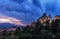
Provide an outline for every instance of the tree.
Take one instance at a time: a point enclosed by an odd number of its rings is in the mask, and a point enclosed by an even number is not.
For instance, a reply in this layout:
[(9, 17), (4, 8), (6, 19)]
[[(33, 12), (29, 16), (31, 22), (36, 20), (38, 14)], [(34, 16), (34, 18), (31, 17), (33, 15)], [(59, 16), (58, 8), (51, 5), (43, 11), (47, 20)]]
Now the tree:
[(21, 31), (19, 27), (18, 27), (15, 32), (16, 33), (14, 34), (19, 36)]
[(48, 19), (46, 22), (46, 28), (45, 26), (46, 30), (49, 30), (50, 32), (49, 25), (50, 24)]
[(58, 30), (58, 26), (59, 20), (57, 18), (56, 20), (52, 22), (52, 33), (55, 34), (56, 34)]
[(6, 36), (7, 34), (6, 30), (3, 31), (3, 36)]
[(8, 36), (10, 36), (12, 31), (11, 30), (8, 34)]

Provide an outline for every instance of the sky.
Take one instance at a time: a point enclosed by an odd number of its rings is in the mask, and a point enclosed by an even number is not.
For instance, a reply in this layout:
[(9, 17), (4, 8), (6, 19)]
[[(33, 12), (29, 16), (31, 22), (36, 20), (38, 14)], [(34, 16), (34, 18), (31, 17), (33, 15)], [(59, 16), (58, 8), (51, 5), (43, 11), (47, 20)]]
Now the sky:
[(47, 14), (47, 15), (51, 15), (53, 17), (56, 15), (60, 15), (60, 0), (0, 0), (0, 17), (3, 16), (7, 16), (7, 18), (11, 17), (12, 18), (16, 18), (14, 19), (21, 20), (23, 23), (28, 24), (32, 22), (32, 21), (36, 21), (43, 13), (44, 12), (48, 13)]

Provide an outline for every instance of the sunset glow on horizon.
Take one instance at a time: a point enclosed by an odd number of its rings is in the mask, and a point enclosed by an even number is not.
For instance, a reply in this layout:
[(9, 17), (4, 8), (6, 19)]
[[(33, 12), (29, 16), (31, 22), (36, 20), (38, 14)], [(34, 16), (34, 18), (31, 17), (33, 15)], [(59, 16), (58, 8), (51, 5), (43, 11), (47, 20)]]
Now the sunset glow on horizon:
[(6, 16), (0, 16), (0, 23), (9, 23), (17, 25), (21, 25), (21, 26), (25, 25), (22, 21), (15, 18), (10, 17)]

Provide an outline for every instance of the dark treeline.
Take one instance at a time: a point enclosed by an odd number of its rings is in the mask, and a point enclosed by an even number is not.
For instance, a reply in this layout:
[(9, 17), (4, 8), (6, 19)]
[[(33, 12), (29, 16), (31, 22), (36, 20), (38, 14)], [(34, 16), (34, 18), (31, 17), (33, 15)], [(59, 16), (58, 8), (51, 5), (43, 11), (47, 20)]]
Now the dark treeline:
[(1, 34), (0, 32), (0, 39), (60, 39), (60, 16), (58, 15), (54, 17), (54, 20), (52, 20), (50, 15), (48, 16), (44, 13), (35, 23), (35, 21), (31, 23), (32, 24), (25, 26), (27, 27), (20, 27), (22, 28), (18, 27), (15, 31), (11, 31), (7, 32), (5, 29)]

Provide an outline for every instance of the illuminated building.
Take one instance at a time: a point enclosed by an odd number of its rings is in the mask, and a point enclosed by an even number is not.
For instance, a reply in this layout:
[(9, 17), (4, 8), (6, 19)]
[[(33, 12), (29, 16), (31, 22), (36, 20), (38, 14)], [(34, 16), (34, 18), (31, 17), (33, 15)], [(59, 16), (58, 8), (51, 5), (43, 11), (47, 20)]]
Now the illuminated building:
[(52, 21), (51, 16), (49, 14), (47, 21), (48, 19), (50, 24)]
[(45, 23), (48, 19), (50, 22), (49, 23), (53, 22), (52, 21), (50, 14), (48, 17), (45, 12), (38, 20), (39, 21), (42, 23)]
[(59, 19), (60, 21), (60, 15), (56, 15), (54, 18), (54, 20)]

